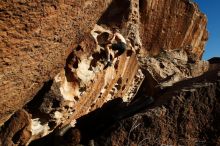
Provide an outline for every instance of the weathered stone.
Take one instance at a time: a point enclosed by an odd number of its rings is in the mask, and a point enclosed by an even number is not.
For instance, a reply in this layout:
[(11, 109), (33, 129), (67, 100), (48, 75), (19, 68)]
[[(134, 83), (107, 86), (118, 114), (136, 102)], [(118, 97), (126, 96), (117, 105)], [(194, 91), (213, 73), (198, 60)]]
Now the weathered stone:
[(154, 57), (150, 57), (142, 58), (142, 67), (144, 70), (146, 78), (144, 82), (142, 83), (150, 87), (146, 89), (145, 93), (149, 95), (153, 95), (157, 92), (158, 88), (165, 88), (171, 86), (176, 83), (180, 81), (200, 76), (206, 72), (211, 69), (209, 62), (207, 61), (200, 60), (196, 62), (190, 62), (190, 61), (187, 54), (184, 50), (172, 50), (168, 51), (163, 51), (158, 55)]
[(0, 125), (2, 125), (15, 111), (19, 109), (32, 99), (39, 89), (42, 87), (43, 83), (53, 78), (64, 66), (66, 58), (75, 45), (82, 41), (85, 34), (89, 32), (102, 14), (111, 2), (111, 0), (102, 1), (100, 0), (90, 1), (92, 0), (68, 1), (57, 0), (41, 1), (37, 0), (25, 1), (21, 0), (15, 1), (9, 1), (4, 0), (0, 2), (1, 14), (0, 12), (1, 22), (0, 28), (1, 30), (0, 36), (1, 40), (0, 51), (0, 88), (1, 92), (0, 97)]
[(5, 146), (9, 145), (11, 146), (20, 145), (24, 145), (28, 143), (31, 138), (31, 127), (30, 122), (31, 118), (27, 112), (23, 110), (19, 110), (13, 115), (7, 123), (1, 127), (0, 136), (0, 145)]
[[(179, 82), (178, 88), (174, 86), (170, 88), (160, 96), (156, 98), (156, 102), (152, 106), (137, 114), (129, 118), (116, 122), (111, 128), (103, 126), (106, 129), (99, 133), (98, 137), (93, 137), (97, 146), (102, 145), (106, 146), (113, 145), (219, 145), (219, 132), (220, 128), (219, 124), (220, 120), (220, 114), (219, 110), (220, 106), (219, 100), (220, 90), (220, 85), (217, 81), (217, 71), (214, 72), (209, 72), (198, 78), (192, 79), (186, 82), (184, 81)], [(93, 119), (98, 119), (95, 114)], [(95, 130), (93, 135), (97, 135)], [(92, 125), (95, 127), (100, 125)]]
[[(34, 140), (30, 145), (74, 145), (81, 144), (119, 145), (152, 144), (156, 144), (157, 140), (161, 144), (168, 142), (172, 144), (182, 144), (178, 141), (179, 135), (175, 131), (184, 129), (185, 123), (178, 125), (183, 127), (170, 127), (179, 121), (176, 117), (184, 118), (179, 111), (190, 98), (190, 107), (201, 100), (195, 99), (194, 92), (205, 96), (207, 94), (204, 90), (215, 90), (215, 82), (202, 82), (202, 77), (208, 80), (214, 77), (204, 76), (218, 70), (219, 64), (200, 60), (204, 50), (204, 45), (207, 39), (206, 18), (199, 10), (197, 5), (187, 0), (172, 0), (168, 1), (150, 0), (123, 0), (119, 1), (115, 0), (100, 1), (82, 0), (80, 1), (47, 1), (43, 2), (37, 1), (30, 2), (20, 1), (13, 3), (6, 1), (1, 1), (2, 17), (2, 46), (0, 50), (0, 62), (3, 66), (0, 71), (0, 90), (2, 90), (0, 106), (0, 123), (4, 123), (14, 112), (22, 107), (27, 111), (27, 124), (21, 129), (15, 126), (20, 131), (16, 142), (9, 136), (3, 134), (0, 138), (7, 144), (17, 145), (26, 144)], [(123, 125), (117, 126), (106, 135), (99, 137), (103, 129), (115, 124), (119, 120)], [(122, 54), (113, 49), (113, 44), (117, 45), (123, 42), (125, 50)], [(138, 114), (130, 118), (133, 114), (147, 108), (156, 98), (156, 102), (151, 109), (143, 114)], [(4, 125), (4, 131), (10, 131), (10, 125)], [(193, 115), (200, 114), (196, 106), (192, 109), (198, 112)], [(216, 100), (213, 93), (209, 100)], [(196, 129), (198, 125), (192, 125), (191, 129)], [(28, 133), (28, 139), (21, 138)], [(15, 114), (8, 122), (13, 121)], [(93, 136), (94, 128), (98, 129)], [(215, 108), (212, 103), (209, 108)], [(166, 130), (165, 124), (170, 125)], [(186, 84), (191, 87), (186, 89)], [(93, 122), (94, 117), (99, 117)], [(197, 107), (203, 107), (203, 103)], [(92, 119), (87, 120), (84, 116)], [(177, 107), (172, 103), (177, 103)], [(107, 110), (102, 109), (107, 106)], [(157, 120), (153, 124), (152, 120)], [(153, 95), (153, 97), (146, 96)]]
[[(109, 33), (109, 37), (114, 35), (110, 30), (105, 29), (100, 26), (96, 25), (90, 36), (85, 37), (83, 41), (79, 44), (67, 58), (65, 68), (59, 73), (55, 77), (53, 81), (52, 80), (45, 84), (43, 88), (38, 93), (31, 102), (30, 102), (24, 107), (32, 117), (30, 122), (32, 135), (31, 136), (31, 141), (45, 136), (52, 132), (56, 127), (57, 129), (56, 135), (63, 136), (68, 129), (75, 126), (75, 120), (80, 117), (100, 107), (105, 103), (121, 96), (125, 102), (130, 101), (135, 95), (144, 78), (144, 76), (140, 69), (134, 52), (130, 55), (127, 53), (133, 49), (126, 50), (123, 54), (112, 59), (112, 65), (106, 67), (107, 60), (106, 55), (106, 48), (100, 45), (97, 40), (97, 36), (101, 35), (104, 32)], [(112, 56), (116, 56), (117, 53), (110, 49)], [(110, 47), (113, 42), (117, 42), (117, 40), (113, 38), (112, 42), (109, 43)], [(131, 69), (128, 64), (134, 66)]]
[(140, 3), (140, 35), (142, 43), (142, 46), (146, 53), (152, 55), (157, 55), (163, 50), (171, 50), (179, 48), (183, 49), (192, 54), (192, 59), (196, 60), (201, 59), (202, 55), (204, 51), (204, 46), (208, 38), (208, 34), (206, 28), (207, 21), (206, 16), (199, 11), (198, 6), (194, 3), (187, 0), (168, 0), (170, 1), (164, 0), (141, 0)]

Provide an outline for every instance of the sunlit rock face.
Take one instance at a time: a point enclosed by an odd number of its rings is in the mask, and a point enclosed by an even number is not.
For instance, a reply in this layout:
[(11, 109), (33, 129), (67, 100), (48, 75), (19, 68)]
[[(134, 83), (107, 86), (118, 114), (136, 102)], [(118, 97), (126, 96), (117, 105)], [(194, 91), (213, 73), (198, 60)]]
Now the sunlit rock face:
[[(5, 33), (1, 34), (3, 41), (3, 45), (0, 49), (0, 62), (3, 66), (0, 71), (0, 88), (2, 92), (0, 104), (0, 123), (5, 125), (3, 129), (10, 131), (11, 127), (4, 124), (7, 119), (15, 129), (13, 132), (5, 133), (5, 130), (0, 131), (0, 137), (3, 143), (8, 143), (16, 145), (22, 144), (27, 145), (33, 141), (51, 134), (51, 133), (58, 137), (63, 137), (66, 132), (75, 126), (80, 118), (96, 110), (101, 108), (110, 101), (120, 98), (125, 106), (134, 100), (138, 100), (138, 96), (145, 97), (148, 95), (155, 96), (159, 96), (160, 91), (172, 87), (182, 81), (201, 76), (203, 74), (217, 69), (219, 65), (200, 60), (204, 50), (204, 46), (207, 39), (207, 33), (206, 26), (207, 20), (204, 14), (199, 11), (197, 5), (187, 0), (178, 0), (162, 1), (144, 0), (98, 1), (85, 0), (74, 2), (60, 1), (54, 2), (18, 3), (0, 2), (5, 10), (2, 16), (11, 15), (14, 17), (4, 17), (3, 29)], [(25, 114), (26, 125), (14, 122), (13, 118), (16, 114), (12, 114), (21, 108)], [(29, 12), (27, 8), (33, 11), (33, 15), (26, 16), (26, 12), (20, 10), (24, 9)], [(12, 31), (14, 26), (25, 26), (25, 29), (19, 27)], [(16, 140), (12, 140), (10, 135), (16, 136)], [(15, 6), (21, 9), (11, 9)], [(15, 15), (14, 11), (21, 15)], [(20, 16), (24, 21), (20, 22)], [(36, 25), (41, 24), (40, 28)], [(31, 38), (26, 40), (23, 38)]]
[(113, 0), (94, 0), (96, 1), (88, 0), (66, 1), (59, 0), (39, 1), (9, 1), (3, 0), (0, 2), (1, 8), (1, 12), (0, 17), (2, 18), (0, 27), (1, 31), (0, 36), (1, 40), (0, 49), (0, 88), (1, 92), (0, 97), (0, 126), (16, 111), (20, 109), (31, 100), (42, 87), (44, 83), (56, 76), (64, 66), (67, 57), (74, 46), (81, 42), (85, 35), (89, 33)]
[(210, 70), (210, 65), (208, 61), (199, 60), (196, 62), (191, 62), (185, 50), (172, 50), (168, 51), (163, 51), (158, 55), (154, 57), (146, 57), (144, 60), (144, 68), (146, 77), (146, 81), (143, 83), (150, 88), (146, 88), (146, 95), (147, 93), (150, 95), (156, 94), (159, 88), (160, 89), (170, 87), (174, 85), (176, 83), (180, 81), (186, 80), (200, 76)]
[(188, 0), (172, 0), (168, 1), (164, 0), (141, 0), (140, 3), (140, 37), (142, 41), (143, 49), (148, 53), (152, 55), (157, 55), (163, 50), (172, 50), (177, 48), (181, 48), (189, 52), (193, 55), (195, 60), (201, 59), (202, 55), (204, 51), (204, 46), (208, 38), (208, 34), (206, 28), (207, 20), (206, 16), (199, 11), (198, 6), (194, 3)]
[[(60, 129), (56, 134), (61, 136), (60, 133), (64, 133), (66, 127), (74, 127), (74, 123), (70, 126), (68, 125), (74, 121), (78, 118), (100, 107), (108, 101), (121, 97), (124, 102), (129, 102), (136, 94), (140, 85), (144, 78), (144, 76), (139, 66), (131, 45), (121, 55), (117, 56), (117, 51), (112, 50), (111, 47), (112, 43), (125, 42), (126, 44), (126, 40), (120, 32), (117, 32), (115, 36), (113, 32), (100, 26), (96, 25), (91, 32), (70, 54), (67, 58), (65, 67), (54, 78), (54, 79), (47, 83), (35, 97), (25, 108), (31, 116), (30, 129), (32, 136), (28, 142), (45, 136), (52, 132), (58, 125)], [(101, 45), (100, 40), (103, 33), (108, 33), (109, 38), (107, 38), (105, 43), (109, 46), (109, 52), (105, 46)], [(110, 66), (108, 64), (107, 57), (110, 53), (112, 57)]]

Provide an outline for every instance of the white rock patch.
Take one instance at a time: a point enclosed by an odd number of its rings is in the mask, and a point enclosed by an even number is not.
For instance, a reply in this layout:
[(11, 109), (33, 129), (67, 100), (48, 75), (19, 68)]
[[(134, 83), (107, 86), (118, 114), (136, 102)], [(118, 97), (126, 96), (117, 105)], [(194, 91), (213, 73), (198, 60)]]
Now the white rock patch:
[(31, 129), (32, 135), (39, 135), (44, 136), (48, 134), (49, 133), (49, 129), (50, 129), (48, 125), (49, 124), (44, 124), (43, 126), (39, 120), (39, 118), (34, 118), (36, 119), (31, 119)]
[(56, 83), (57, 82), (60, 82), (61, 86), (60, 84), (60, 91), (64, 99), (70, 101), (75, 101), (74, 98), (74, 96), (79, 96), (80, 92), (79, 94), (79, 88), (77, 84), (78, 83), (68, 82), (65, 76), (64, 74), (63, 76), (65, 77), (61, 77), (62, 75), (60, 72), (55, 78)]
[(86, 83), (94, 78), (95, 76), (94, 72), (89, 70), (90, 65), (90, 61), (87, 59), (83, 59), (78, 65), (78, 67), (76, 71), (77, 77), (84, 83)]

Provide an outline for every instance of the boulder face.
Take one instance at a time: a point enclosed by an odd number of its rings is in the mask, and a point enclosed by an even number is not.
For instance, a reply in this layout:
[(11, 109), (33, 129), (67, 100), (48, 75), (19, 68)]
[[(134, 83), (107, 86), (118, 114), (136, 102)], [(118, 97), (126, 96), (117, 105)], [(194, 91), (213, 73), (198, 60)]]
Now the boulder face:
[(173, 86), (176, 83), (180, 81), (200, 76), (204, 73), (208, 71), (213, 70), (211, 66), (208, 61), (200, 60), (196, 62), (191, 62), (191, 60), (188, 56), (185, 50), (171, 50), (169, 51), (163, 51), (158, 55), (154, 57), (148, 57), (144, 59), (143, 71), (146, 78), (144, 82), (143, 81), (143, 86), (147, 87), (149, 88), (145, 88), (145, 94), (148, 95), (152, 96), (156, 94), (158, 90), (169, 87)]
[[(95, 145), (134, 145), (220, 145), (219, 133), (220, 129), (219, 123), (220, 121), (220, 111), (219, 113), (220, 104), (219, 100), (220, 94), (220, 76), (219, 71), (209, 72), (198, 78), (192, 79), (188, 81), (182, 81), (178, 83), (178, 88), (175, 86), (169, 88), (157, 98), (155, 103), (141, 112), (130, 117), (117, 122), (110, 128), (105, 127), (106, 131), (103, 130), (104, 133), (100, 134), (95, 139), (93, 136)], [(87, 123), (80, 127), (87, 126)], [(96, 131), (92, 131), (97, 135)], [(100, 125), (96, 125), (97, 128)]]
[(170, 1), (164, 0), (141, 0), (139, 6), (140, 4), (140, 25), (139, 30), (143, 48), (151, 55), (155, 55), (159, 54), (163, 50), (170, 50), (179, 48), (183, 48), (187, 51), (194, 56), (194, 59), (201, 59), (202, 55), (204, 51), (204, 46), (207, 40), (208, 36), (206, 29), (207, 20), (205, 15), (200, 12), (197, 5), (191, 1), (187, 0), (168, 0)]
[[(1, 5), (1, 32), (0, 62), (1, 66), (0, 77), (0, 86), (1, 92), (0, 99), (0, 122), (2, 126), (0, 132), (0, 145), (75, 145), (79, 144), (92, 145), (160, 145), (164, 144), (183, 145), (199, 144), (197, 142), (217, 143), (219, 134), (218, 118), (219, 76), (219, 65), (218, 58), (206, 61), (201, 60), (208, 34), (206, 28), (207, 19), (205, 15), (200, 12), (196, 4), (187, 0), (141, 0), (113, 0), (101, 1), (97, 0), (63, 1), (34, 1), (30, 2), (22, 1), (10, 2), (2, 0)], [(208, 116), (203, 118), (204, 111)], [(213, 136), (208, 136), (209, 132)]]
[(0, 36), (1, 40), (0, 51), (0, 88), (1, 92), (0, 99), (0, 126), (16, 111), (24, 106), (29, 101), (30, 101), (43, 85), (43, 83), (51, 79), (64, 67), (65, 61), (68, 55), (77, 43), (81, 42), (85, 34), (89, 33), (98, 20), (99, 18), (111, 2), (111, 0), (103, 1), (96, 0), (96, 1), (87, 0), (73, 1), (61, 1), (57, 0), (41, 1), (37, 0), (25, 1), (27, 0), (9, 1), (4, 0), (0, 2), (1, 15), (1, 23), (0, 27), (1, 31)]

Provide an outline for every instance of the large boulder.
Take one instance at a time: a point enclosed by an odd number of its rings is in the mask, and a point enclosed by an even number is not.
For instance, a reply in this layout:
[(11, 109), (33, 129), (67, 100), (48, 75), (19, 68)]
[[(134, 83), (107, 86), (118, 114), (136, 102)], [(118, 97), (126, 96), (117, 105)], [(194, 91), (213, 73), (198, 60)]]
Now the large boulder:
[[(219, 134), (220, 128), (219, 124), (220, 120), (220, 111), (219, 113), (220, 105), (220, 69), (208, 72), (202, 76), (177, 83), (177, 85), (160, 92), (160, 96), (155, 97), (155, 103), (139, 113), (124, 119), (120, 120), (109, 126), (109, 124), (94, 113), (92, 114), (93, 119), (84, 117), (84, 123), (77, 128), (82, 130), (81, 135), (83, 135), (82, 139), (86, 143), (92, 140), (97, 146), (124, 145), (220, 145), (220, 139)], [(83, 127), (89, 126), (95, 119), (99, 119), (100, 121), (104, 121), (102, 126), (104, 130), (100, 131), (94, 130), (101, 126), (99, 125), (93, 125), (94, 128), (92, 128), (86, 131)], [(118, 113), (116, 111), (110, 114), (113, 115)], [(84, 132), (90, 134), (85, 136)]]
[(0, 125), (2, 125), (14, 112), (23, 107), (26, 103), (32, 99), (43, 85), (43, 83), (51, 79), (64, 67), (65, 61), (68, 55), (74, 47), (76, 45), (81, 42), (85, 34), (89, 33), (108, 6), (111, 2), (111, 0), (103, 1), (99, 0), (93, 1), (89, 0), (71, 1), (54, 0), (44, 1), (35, 0), (27, 1), (25, 0), (9, 1), (4, 0), (0, 2), (0, 11), (1, 23), (0, 27), (1, 31), (0, 36), (1, 40), (0, 51), (0, 88), (1, 92), (0, 97)]
[(140, 37), (142, 41), (143, 49), (150, 54), (155, 55), (159, 54), (163, 50), (170, 50), (174, 49), (181, 48), (191, 53), (192, 58), (196, 60), (201, 59), (202, 55), (204, 52), (204, 47), (206, 42), (208, 38), (208, 34), (206, 29), (207, 25), (207, 19), (205, 15), (199, 11), (198, 5), (189, 0), (141, 0), (140, 3)]
[[(2, 31), (1, 36), (2, 40), (0, 51), (0, 62), (2, 66), (0, 74), (0, 87), (1, 91), (0, 102), (0, 124), (4, 123), (14, 112), (23, 107), (28, 123), (24, 126), (18, 122), (16, 127), (14, 119), (19, 113), (13, 115), (3, 127), (4, 130), (0, 131), (0, 138), (4, 144), (10, 143), (14, 145), (27, 144), (36, 139), (53, 136), (62, 138), (69, 129), (73, 129), (81, 117), (98, 109), (110, 101), (121, 99), (123, 114), (128, 114), (126, 105), (130, 102), (137, 101), (140, 96), (152, 95), (157, 96), (163, 91), (181, 81), (199, 76), (208, 71), (214, 70), (216, 66), (210, 67), (208, 62), (200, 60), (204, 50), (204, 45), (207, 39), (206, 16), (200, 12), (197, 5), (187, 0), (154, 1), (144, 0), (98, 1), (83, 0), (79, 1), (35, 1), (31, 2), (23, 1), (10, 2), (6, 1), (1, 1), (2, 17), (1, 25)], [(119, 42), (126, 42), (126, 51), (120, 55), (111, 48)], [(145, 106), (146, 101), (142, 100), (141, 106)], [(17, 128), (11, 130), (10, 124)], [(29, 136), (22, 140), (28, 132)], [(112, 59), (109, 63), (109, 53)], [(140, 102), (134, 103), (133, 107)]]

